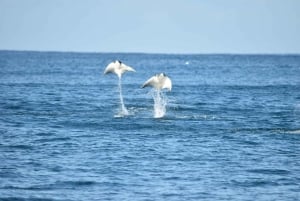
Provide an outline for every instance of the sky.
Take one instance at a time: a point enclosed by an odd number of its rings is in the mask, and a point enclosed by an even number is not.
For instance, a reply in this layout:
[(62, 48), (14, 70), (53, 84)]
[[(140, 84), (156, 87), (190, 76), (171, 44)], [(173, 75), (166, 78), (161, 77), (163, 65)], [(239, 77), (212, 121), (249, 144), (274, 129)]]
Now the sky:
[(153, 53), (226, 53), (273, 53), (277, 54), (300, 53), (300, 0), (294, 0), (108, 0), (0, 0), (0, 50), (21, 50), (54, 51), (97, 52), (130, 52)]

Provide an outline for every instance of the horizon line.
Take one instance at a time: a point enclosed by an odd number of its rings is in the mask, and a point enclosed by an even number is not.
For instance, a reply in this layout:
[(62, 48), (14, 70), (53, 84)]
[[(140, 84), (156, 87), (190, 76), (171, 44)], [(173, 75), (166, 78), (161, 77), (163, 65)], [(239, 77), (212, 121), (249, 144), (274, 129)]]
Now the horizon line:
[(227, 53), (223, 52), (217, 52), (213, 53), (209, 52), (187, 53), (179, 53), (173, 52), (175, 53), (159, 52), (146, 52), (130, 51), (126, 52), (120, 51), (92, 51), (68, 50), (36, 50), (22, 49), (24, 50), (18, 49), (0, 49), (0, 52), (5, 52), (3, 51), (10, 52), (39, 52), (44, 53), (42, 52), (49, 53), (68, 53), (87, 54), (146, 54), (173, 55), (300, 55), (300, 53), (288, 53), (290, 52), (284, 53), (270, 53), (272, 52), (265, 53), (261, 52), (253, 53), (237, 53), (231, 52)]

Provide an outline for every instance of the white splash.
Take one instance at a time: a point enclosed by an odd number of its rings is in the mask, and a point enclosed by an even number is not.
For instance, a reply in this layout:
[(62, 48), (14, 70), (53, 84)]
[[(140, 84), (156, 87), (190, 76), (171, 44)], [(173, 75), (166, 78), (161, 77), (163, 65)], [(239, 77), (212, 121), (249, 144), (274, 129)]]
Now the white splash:
[(300, 134), (300, 130), (299, 129), (297, 130), (293, 130), (287, 131), (287, 133), (294, 134)]
[(122, 90), (121, 77), (119, 77), (118, 87), (120, 100), (120, 106), (119, 111), (117, 115), (114, 116), (117, 117), (123, 117), (129, 115), (129, 113), (126, 107), (125, 106), (122, 93)]
[(167, 98), (161, 90), (157, 89), (153, 89), (151, 92), (152, 98), (153, 96), (154, 104), (154, 118), (161, 118), (165, 116), (166, 112), (166, 106), (168, 101)]

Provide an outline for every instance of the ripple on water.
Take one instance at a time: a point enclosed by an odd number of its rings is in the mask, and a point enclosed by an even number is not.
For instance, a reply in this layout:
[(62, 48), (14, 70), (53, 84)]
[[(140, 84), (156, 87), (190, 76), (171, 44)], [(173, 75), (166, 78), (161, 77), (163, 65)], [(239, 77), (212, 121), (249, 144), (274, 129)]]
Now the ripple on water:
[[(0, 51), (1, 74), (0, 83), (0, 200), (32, 201), (123, 200), (187, 200), (191, 201), (202, 200), (279, 200), (290, 201), (299, 200), (300, 166), (299, 156), (300, 150), (299, 93), (300, 55), (168, 55), (107, 53), (103, 54), (36, 52), (22, 52)], [(138, 89), (145, 77), (166, 70), (172, 79), (174, 86), (171, 92), (167, 92), (166, 112), (163, 118), (154, 119), (154, 102), (147, 90)], [(100, 76), (110, 59), (121, 59), (137, 67), (139, 72), (124, 76), (123, 85), (124, 101), (130, 115), (120, 118), (113, 118), (118, 112), (120, 101), (115, 77), (109, 78)], [(188, 60), (190, 65), (183, 65)]]
[(63, 200), (59, 200), (50, 198), (46, 198), (30, 197), (26, 198), (22, 197), (0, 197), (0, 200), (3, 201), (61, 201)]
[(290, 173), (290, 171), (281, 169), (249, 169), (251, 170), (247, 170), (247, 172), (257, 174), (273, 175), (289, 175)]

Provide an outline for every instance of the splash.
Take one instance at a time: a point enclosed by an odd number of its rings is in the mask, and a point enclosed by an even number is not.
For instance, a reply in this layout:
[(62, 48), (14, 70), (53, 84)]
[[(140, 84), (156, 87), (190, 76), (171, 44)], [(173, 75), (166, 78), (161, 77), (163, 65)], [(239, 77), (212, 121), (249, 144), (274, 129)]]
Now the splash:
[(126, 107), (125, 106), (122, 93), (122, 90), (121, 77), (119, 77), (118, 86), (120, 101), (120, 106), (118, 114), (117, 113), (116, 117), (122, 117), (128, 115), (129, 113)]
[(166, 112), (167, 98), (162, 91), (157, 89), (153, 89), (152, 92), (152, 96), (154, 100), (154, 118), (160, 118), (164, 117)]
[(295, 134), (300, 134), (300, 130), (299, 129), (297, 130), (291, 130), (286, 132), (286, 133)]

